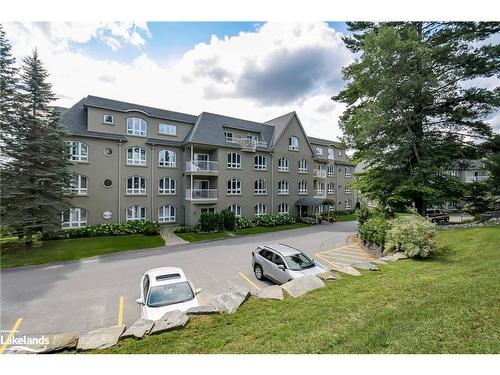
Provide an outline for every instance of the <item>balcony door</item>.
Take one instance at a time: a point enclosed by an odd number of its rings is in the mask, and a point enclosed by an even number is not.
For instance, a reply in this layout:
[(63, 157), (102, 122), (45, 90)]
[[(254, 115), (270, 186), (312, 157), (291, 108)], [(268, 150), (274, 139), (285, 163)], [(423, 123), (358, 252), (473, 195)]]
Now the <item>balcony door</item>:
[(196, 161), (200, 161), (205, 162), (209, 161), (209, 155), (207, 154), (195, 153), (194, 156), (194, 160)]
[(209, 189), (209, 180), (194, 180), (193, 182), (194, 186), (192, 187), (196, 190), (205, 190)]

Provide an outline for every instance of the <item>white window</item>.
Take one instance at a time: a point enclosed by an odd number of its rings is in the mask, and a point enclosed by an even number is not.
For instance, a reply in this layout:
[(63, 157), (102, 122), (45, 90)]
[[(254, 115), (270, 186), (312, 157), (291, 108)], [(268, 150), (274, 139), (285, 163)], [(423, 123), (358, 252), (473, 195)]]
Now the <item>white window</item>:
[(241, 217), (241, 206), (240, 206), (236, 204), (232, 204), (229, 208), (230, 211), (236, 216)]
[(458, 170), (453, 170), (451, 171), (450, 172), (450, 176), (455, 177), (459, 177), (459, 173)]
[(307, 182), (305, 181), (300, 181), (298, 187), (298, 194), (307, 194)]
[(227, 185), (227, 194), (230, 195), (240, 195), (241, 193), (241, 182), (240, 180), (236, 178), (231, 178), (233, 179), (228, 180)]
[(344, 191), (346, 194), (350, 194), (351, 193), (351, 189), (347, 187), (346, 188), (345, 186)]
[(327, 185), (327, 193), (330, 194), (334, 194), (335, 192), (335, 184), (333, 182), (329, 182)]
[(80, 175), (76, 175), (72, 176), (70, 189), (73, 194), (80, 195), (84, 195), (88, 194), (88, 181), (87, 177)]
[(259, 216), (266, 215), (267, 213), (267, 205), (260, 203), (256, 205), (255, 206), (255, 216)]
[(351, 208), (352, 202), (352, 200), (351, 199), (347, 199), (346, 201), (345, 199), (345, 208)]
[(86, 143), (78, 141), (68, 141), (68, 150), (69, 156), (71, 161), (76, 161), (81, 162), (88, 161), (88, 146)]
[(308, 168), (308, 164), (306, 160), (304, 159), (303, 159), (299, 161), (298, 166), (298, 173), (307, 173)]
[(278, 162), (278, 171), (281, 172), (289, 172), (289, 159), (288, 159), (284, 157), (282, 158), (280, 158)]
[(278, 182), (278, 194), (281, 195), (285, 195), (289, 194), (289, 182), (285, 180), (283, 180)]
[(127, 149), (127, 164), (130, 165), (146, 165), (146, 150), (140, 147), (131, 147)]
[(129, 207), (126, 212), (126, 219), (127, 221), (131, 221), (146, 220), (146, 208), (142, 206), (138, 205), (134, 205), (136, 206)]
[(260, 170), (267, 170), (267, 157), (266, 157), (262, 155), (256, 155), (255, 158), (255, 164), (254, 162), (255, 169)]
[(114, 116), (109, 114), (105, 114), (103, 117), (103, 123), (106, 124), (114, 124)]
[(82, 227), (87, 226), (87, 219), (88, 213), (86, 209), (82, 208), (72, 208), (62, 213), (62, 228), (69, 228)]
[(136, 117), (132, 117), (127, 119), (127, 134), (132, 135), (142, 136), (146, 136), (147, 132), (147, 122), (144, 120), (140, 118)]
[(259, 139), (260, 138), (256, 135), (250, 135), (250, 134), (246, 136), (246, 139), (252, 141), (253, 143), (257, 143)]
[(342, 156), (342, 150), (338, 150), (338, 156)]
[(333, 165), (328, 165), (327, 170), (327, 174), (329, 177), (333, 177), (335, 174), (335, 166)]
[(174, 206), (167, 205), (165, 206), (159, 207), (158, 214), (158, 220), (160, 223), (165, 222), (175, 222), (176, 220), (176, 210)]
[(254, 186), (254, 193), (258, 195), (261, 194), (266, 194), (267, 192), (267, 184), (266, 180), (262, 179), (259, 179), (255, 181)]
[(176, 125), (175, 125), (160, 123), (159, 126), (159, 134), (165, 135), (169, 135), (174, 136), (176, 135)]
[(159, 153), (158, 165), (164, 167), (176, 167), (176, 153), (170, 150), (161, 150)]
[(334, 153), (334, 149), (332, 148), (328, 148), (328, 159), (333, 160), (335, 159)]
[(286, 203), (280, 203), (278, 207), (278, 212), (284, 214), (288, 214), (289, 212), (289, 205)]
[(350, 167), (346, 167), (345, 170), (345, 176), (346, 178), (350, 178), (351, 176), (351, 169)]
[(323, 155), (323, 148), (319, 147), (316, 147), (315, 150), (316, 155), (321, 155), (319, 156)]
[(144, 177), (136, 176), (132, 176), (134, 177), (129, 177), (127, 180), (127, 185), (126, 192), (127, 194), (136, 195), (141, 195), (146, 194), (146, 180)]
[(225, 131), (224, 134), (226, 142), (233, 142), (234, 135), (233, 132), (231, 132)]
[(289, 150), (293, 150), (295, 151), (299, 150), (299, 141), (297, 137), (293, 136), (289, 138)]
[(172, 178), (168, 177), (164, 177), (166, 178), (160, 178), (159, 181), (158, 190), (158, 194), (167, 195), (172, 195), (176, 194), (176, 180)]
[(342, 208), (342, 203), (340, 200), (338, 203), (338, 207), (339, 209)]
[(235, 152), (230, 152), (232, 153), (228, 153), (227, 158), (227, 167), (229, 168), (238, 169), (236, 168), (241, 168), (241, 156), (240, 154)]

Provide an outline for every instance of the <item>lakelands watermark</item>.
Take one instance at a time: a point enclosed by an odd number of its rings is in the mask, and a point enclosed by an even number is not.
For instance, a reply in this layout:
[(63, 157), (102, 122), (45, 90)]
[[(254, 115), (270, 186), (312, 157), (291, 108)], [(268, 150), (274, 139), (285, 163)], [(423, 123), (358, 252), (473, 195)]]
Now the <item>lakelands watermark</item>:
[(4, 330), (0, 330), (0, 346), (7, 345), (8, 350), (17, 351), (39, 352), (44, 350), (48, 346), (50, 341), (49, 338), (44, 335), (31, 336), (27, 335), (15, 335), (20, 331)]

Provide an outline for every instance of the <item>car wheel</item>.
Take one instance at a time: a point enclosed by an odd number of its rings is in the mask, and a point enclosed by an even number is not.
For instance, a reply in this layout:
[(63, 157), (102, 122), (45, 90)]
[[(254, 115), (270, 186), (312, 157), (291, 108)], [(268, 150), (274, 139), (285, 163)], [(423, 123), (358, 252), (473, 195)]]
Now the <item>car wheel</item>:
[(255, 265), (254, 270), (255, 277), (259, 280), (262, 280), (264, 277), (262, 267), (259, 265)]

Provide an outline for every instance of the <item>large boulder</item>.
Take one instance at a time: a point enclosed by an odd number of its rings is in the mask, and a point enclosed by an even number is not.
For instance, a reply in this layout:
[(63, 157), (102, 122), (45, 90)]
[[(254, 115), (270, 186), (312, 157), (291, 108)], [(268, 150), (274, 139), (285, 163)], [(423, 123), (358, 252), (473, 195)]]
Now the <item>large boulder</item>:
[(300, 277), (292, 280), (286, 283), (281, 286), (289, 295), (295, 298), (301, 296), (310, 291), (321, 288), (325, 286), (324, 282), (318, 277), (314, 275), (305, 275), (307, 276)]
[(224, 310), (231, 314), (235, 312), (239, 307), (242, 304), (246, 301), (250, 294), (248, 291), (236, 291), (215, 296), (210, 300), (209, 304), (218, 307), (222, 310)]
[(49, 343), (47, 347), (42, 353), (51, 353), (66, 350), (72, 349), (76, 348), (78, 340), (78, 336), (69, 334), (56, 334), (49, 337)]
[(353, 276), (361, 276), (361, 273), (357, 270), (354, 268), (350, 266), (342, 266), (333, 264), (329, 267), (331, 267), (331, 270), (347, 274)]
[(186, 311), (186, 315), (201, 315), (218, 314), (226, 310), (224, 309), (220, 310), (222, 309), (218, 306), (212, 305), (203, 305), (201, 306), (193, 307), (189, 309)]
[(378, 271), (379, 269), (377, 266), (369, 262), (355, 262), (357, 263), (352, 263), (351, 266), (357, 269), (367, 270), (372, 271)]
[(154, 325), (149, 333), (152, 334), (159, 333), (175, 329), (180, 328), (186, 325), (189, 319), (189, 318), (185, 313), (178, 310), (174, 310), (166, 313), (163, 317), (158, 320), (154, 321)]
[(324, 272), (316, 275), (322, 280), (325, 281), (332, 281), (336, 280), (341, 279), (341, 276), (339, 274), (331, 272), (327, 271), (329, 272)]
[(256, 296), (259, 298), (266, 299), (275, 299), (282, 300), (284, 297), (283, 293), (283, 289), (279, 286), (277, 285), (273, 285), (264, 288), (259, 291)]
[(87, 334), (80, 337), (77, 346), (77, 350), (83, 350), (106, 349), (115, 346), (125, 329), (124, 325), (119, 326), (114, 326), (97, 330), (92, 331)]
[(154, 321), (150, 320), (143, 319), (139, 319), (135, 322), (123, 333), (122, 338), (130, 337), (134, 337), (140, 339), (141, 339), (151, 331), (154, 325)]
[(388, 256), (384, 256), (380, 258), (378, 259), (385, 262), (395, 262), (399, 259), (398, 258), (392, 255), (386, 255)]
[(387, 265), (388, 263), (382, 260), (378, 259), (373, 259), (369, 261), (371, 262), (369, 263), (372, 263), (382, 265)]
[(393, 257), (398, 259), (398, 260), (402, 259), (406, 259), (409, 257), (407, 256), (402, 252), (397, 252), (392, 255)]

